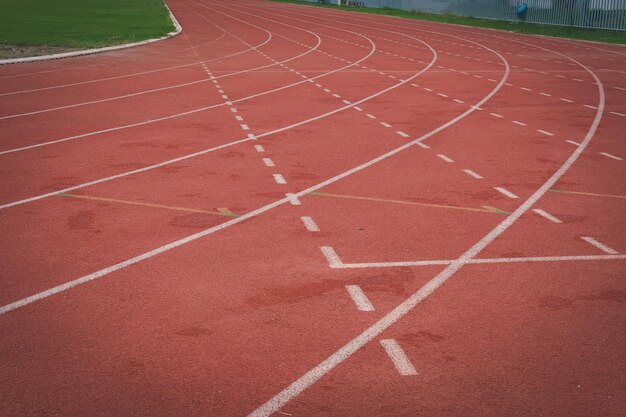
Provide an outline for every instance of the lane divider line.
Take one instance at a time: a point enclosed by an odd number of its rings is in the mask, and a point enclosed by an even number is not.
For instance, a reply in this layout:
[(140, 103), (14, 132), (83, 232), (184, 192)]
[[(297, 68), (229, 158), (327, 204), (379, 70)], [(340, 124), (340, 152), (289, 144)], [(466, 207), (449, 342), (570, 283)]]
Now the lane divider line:
[(611, 248), (591, 237), (581, 237), (582, 240), (594, 246), (604, 252), (611, 255), (617, 255), (618, 253), (617, 251)]
[(406, 376), (417, 375), (417, 371), (412, 364), (407, 356), (398, 343), (395, 339), (382, 339), (380, 343), (396, 368), (401, 375)]
[(308, 216), (302, 216), (301, 219), (306, 229), (310, 232), (320, 232), (319, 228), (312, 218)]
[(519, 196), (502, 187), (493, 187), (495, 190), (508, 197), (509, 198), (514, 199), (518, 199), (519, 197)]
[(346, 285), (345, 287), (349, 295), (355, 304), (358, 310), (366, 312), (375, 311), (374, 306), (362, 290), (358, 285)]
[(541, 209), (532, 209), (532, 211), (541, 216), (547, 219), (552, 222), (557, 223), (562, 223), (562, 221), (556, 217), (552, 215)]

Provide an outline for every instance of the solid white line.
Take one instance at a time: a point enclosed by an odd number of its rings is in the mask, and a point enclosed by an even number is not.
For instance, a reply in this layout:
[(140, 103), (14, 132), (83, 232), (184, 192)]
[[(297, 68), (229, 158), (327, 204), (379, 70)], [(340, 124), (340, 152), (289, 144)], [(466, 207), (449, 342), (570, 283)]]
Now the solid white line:
[(512, 199), (516, 199), (519, 198), (518, 196), (513, 193), (502, 187), (494, 187), (494, 189), (506, 196)]
[(555, 223), (562, 223), (562, 221), (554, 216), (541, 209), (532, 209), (535, 213)]
[(410, 136), (406, 133), (402, 131), (396, 131), (397, 134), (402, 137), (407, 138)]
[(604, 252), (611, 255), (616, 255), (619, 253), (613, 249), (594, 239), (590, 237), (581, 237), (581, 239), (594, 246)]
[(351, 298), (357, 307), (358, 310), (363, 311), (375, 311), (374, 307), (370, 301), (365, 294), (358, 285), (346, 285), (345, 287)]
[(512, 123), (522, 126), (527, 126), (527, 124), (523, 122), (517, 121), (512, 121)]
[(278, 174), (273, 174), (273, 177), (276, 183), (279, 184), (286, 184), (287, 182), (283, 176), (284, 175)]
[(297, 196), (295, 194), (291, 193), (286, 193), (286, 197), (290, 204), (293, 205), (301, 205), (301, 203)]
[(320, 232), (319, 228), (312, 218), (308, 216), (302, 216), (301, 219), (306, 228), (309, 232)]
[(380, 122), (381, 125), (387, 128), (389, 128), (392, 126), (388, 124), (389, 123), (384, 122)]
[(270, 158), (263, 158), (263, 163), (268, 167), (274, 167), (275, 165), (272, 159)]
[(395, 339), (384, 339), (379, 341), (383, 347), (396, 368), (401, 375), (405, 376), (414, 375), (418, 375), (416, 370), (398, 343)]
[(326, 259), (328, 263), (331, 268), (340, 268), (342, 267), (342, 263), (340, 259), (332, 247), (325, 246), (327, 247), (320, 247), (320, 249), (322, 253)]
[(554, 136), (554, 134), (550, 132), (539, 129), (537, 129), (537, 132), (541, 133), (548, 136)]
[(256, 151), (259, 152), (265, 152), (265, 150), (263, 146), (261, 145), (254, 145)]
[(437, 154), (437, 158), (438, 157), (446, 162), (451, 163), (455, 161), (451, 159), (445, 155), (441, 154)]
[(615, 160), (619, 160), (619, 161), (623, 160), (623, 159), (614, 155), (603, 152), (600, 152), (600, 154), (607, 157)]
[(464, 172), (472, 177), (476, 179), (483, 179), (483, 177), (475, 172), (469, 169), (463, 169), (463, 173)]

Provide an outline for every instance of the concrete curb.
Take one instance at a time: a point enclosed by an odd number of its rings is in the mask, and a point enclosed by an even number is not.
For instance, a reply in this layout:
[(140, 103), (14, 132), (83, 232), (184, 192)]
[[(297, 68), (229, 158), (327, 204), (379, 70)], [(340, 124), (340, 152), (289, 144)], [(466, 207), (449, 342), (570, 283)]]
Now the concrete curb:
[(182, 28), (177, 20), (165, 2), (163, 2), (168, 11), (171, 20), (175, 27), (175, 31), (169, 33), (159, 38), (150, 39), (138, 42), (131, 43), (107, 47), (84, 50), (64, 53), (46, 55), (11, 59), (0, 60), (0, 65), (15, 64), (42, 61), (67, 58), (95, 54), (131, 48), (156, 42), (170, 38), (177, 35), (182, 32)]

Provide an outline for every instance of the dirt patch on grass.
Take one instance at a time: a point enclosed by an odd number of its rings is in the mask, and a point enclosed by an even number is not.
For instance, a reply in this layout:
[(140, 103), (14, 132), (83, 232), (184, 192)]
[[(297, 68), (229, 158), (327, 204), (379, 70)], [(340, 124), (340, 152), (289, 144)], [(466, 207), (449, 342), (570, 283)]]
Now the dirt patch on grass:
[(0, 59), (8, 59), (37, 56), (81, 50), (78, 48), (73, 48), (49, 46), (33, 46), (11, 45), (0, 44)]

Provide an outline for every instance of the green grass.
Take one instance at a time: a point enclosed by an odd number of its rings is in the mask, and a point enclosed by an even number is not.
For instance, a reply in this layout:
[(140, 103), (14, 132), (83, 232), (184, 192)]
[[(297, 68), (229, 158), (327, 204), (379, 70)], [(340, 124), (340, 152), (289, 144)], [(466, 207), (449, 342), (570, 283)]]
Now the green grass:
[(19, 45), (45, 45), (75, 48), (91, 48), (138, 41), (162, 36), (174, 29), (162, 0), (0, 0), (0, 44)]
[(486, 28), (496, 29), (519, 33), (540, 35), (611, 43), (626, 44), (626, 32), (618, 31), (602, 30), (539, 24), (524, 22), (513, 22), (460, 16), (449, 14), (436, 14), (408, 11), (386, 8), (359, 8), (316, 3), (296, 0), (272, 0), (279, 2), (283, 2), (318, 7), (355, 12), (394, 16), (405, 18)]

